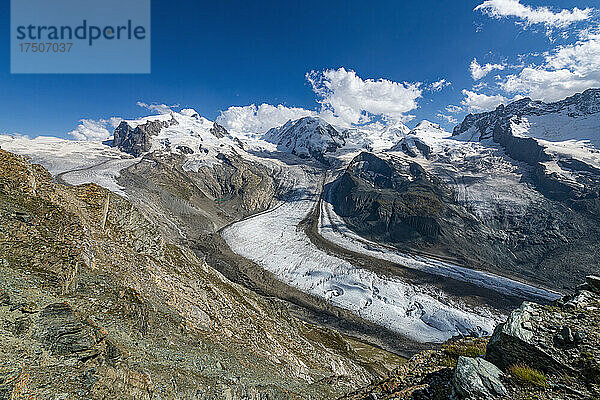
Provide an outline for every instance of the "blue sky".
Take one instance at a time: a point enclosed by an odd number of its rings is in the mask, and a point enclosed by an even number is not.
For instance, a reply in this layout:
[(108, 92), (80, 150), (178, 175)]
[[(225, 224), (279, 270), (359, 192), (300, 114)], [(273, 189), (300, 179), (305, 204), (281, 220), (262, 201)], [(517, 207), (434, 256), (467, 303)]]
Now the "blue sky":
[[(357, 82), (381, 78), (390, 82), (388, 86), (366, 85), (365, 103), (375, 102), (372, 107), (357, 112), (402, 118), (410, 127), (425, 118), (451, 129), (448, 119), (461, 119), (468, 112), (492, 107), (502, 100), (527, 95), (545, 100), (555, 100), (600, 82), (600, 40), (596, 32), (598, 1), (491, 0), (486, 7), (473, 10), (484, 1), (361, 1), (209, 2), (152, 0), (152, 74), (145, 75), (11, 75), (9, 53), (9, 1), (4, 1), (0, 7), (4, 40), (0, 41), (0, 133), (66, 136), (83, 119), (133, 118), (151, 113), (135, 104), (141, 102), (183, 106), (196, 109), (203, 116), (213, 119), (230, 107), (265, 103), (320, 111), (322, 106), (315, 101), (320, 98), (333, 116), (340, 117), (336, 105), (352, 105), (363, 100), (341, 86), (335, 94), (320, 92), (319, 98), (305, 76), (307, 72), (345, 69), (346, 73), (354, 70)], [(405, 90), (378, 104), (388, 90), (405, 89), (403, 81), (418, 86), (421, 96), (407, 100), (406, 107), (393, 107), (392, 102), (403, 98)], [(491, 72), (476, 81), (469, 68), (475, 57), (483, 72), (489, 62)], [(430, 85), (442, 79), (450, 83), (437, 92)], [(321, 90), (334, 78), (321, 75)], [(559, 76), (569, 84), (553, 87)], [(570, 48), (568, 60), (557, 52)], [(571, 15), (558, 16), (563, 9)]]

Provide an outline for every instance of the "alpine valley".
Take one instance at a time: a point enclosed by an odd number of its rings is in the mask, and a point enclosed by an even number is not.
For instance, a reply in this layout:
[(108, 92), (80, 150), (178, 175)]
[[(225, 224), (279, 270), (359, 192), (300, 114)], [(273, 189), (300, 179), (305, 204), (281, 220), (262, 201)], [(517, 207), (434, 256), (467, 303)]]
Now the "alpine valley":
[[(316, 117), (303, 117), (262, 133), (233, 132), (189, 109), (120, 122), (108, 142), (78, 141), (50, 137), (0, 136), (0, 399), (389, 399), (600, 399), (600, 329), (600, 237), (600, 89), (590, 89), (561, 101), (546, 103), (525, 98), (483, 113), (469, 115), (449, 133), (433, 122), (421, 121), (412, 131), (400, 122), (343, 128)], [(515, 367), (528, 368), (543, 377), (543, 384), (530, 385)]]

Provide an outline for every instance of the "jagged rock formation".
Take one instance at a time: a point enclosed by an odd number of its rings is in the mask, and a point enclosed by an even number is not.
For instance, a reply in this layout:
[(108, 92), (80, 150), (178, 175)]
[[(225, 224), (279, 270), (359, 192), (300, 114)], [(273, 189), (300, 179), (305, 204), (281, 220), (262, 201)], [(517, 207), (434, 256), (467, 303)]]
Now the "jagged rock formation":
[[(551, 306), (525, 302), (519, 309), (513, 311), (505, 324), (499, 325), (484, 351), (478, 354), (480, 347), (470, 339), (453, 340), (440, 351), (431, 351), (418, 354), (383, 381), (368, 386), (346, 397), (350, 399), (431, 399), (479, 400), (504, 399), (574, 400), (595, 399), (600, 395), (600, 333), (597, 328), (600, 324), (600, 290), (590, 291), (598, 280), (590, 276), (586, 287), (571, 295), (564, 297)], [(530, 373), (520, 374), (515, 366)], [(485, 353), (485, 359), (477, 358)]]
[(215, 122), (214, 122), (213, 127), (210, 129), (210, 133), (214, 135), (216, 138), (220, 139), (226, 136), (229, 136), (229, 132), (222, 126)]
[(369, 361), (358, 355), (343, 337), (333, 332), (304, 323), (290, 316), (285, 304), (264, 298), (229, 281), (196, 256), (188, 247), (171, 242), (152, 221), (125, 199), (93, 184), (69, 187), (54, 183), (51, 176), (41, 166), (28, 164), (23, 158), (0, 150), (0, 332), (0, 394), (23, 398), (154, 399), (329, 398), (337, 396), (376, 376), (368, 366)]
[(136, 157), (150, 150), (152, 145), (152, 136), (158, 135), (163, 128), (178, 124), (174, 117), (169, 120), (159, 120), (161, 119), (150, 120), (140, 124), (132, 124), (127, 121), (122, 121), (114, 131), (114, 137), (112, 145), (118, 148), (122, 151), (130, 154)]

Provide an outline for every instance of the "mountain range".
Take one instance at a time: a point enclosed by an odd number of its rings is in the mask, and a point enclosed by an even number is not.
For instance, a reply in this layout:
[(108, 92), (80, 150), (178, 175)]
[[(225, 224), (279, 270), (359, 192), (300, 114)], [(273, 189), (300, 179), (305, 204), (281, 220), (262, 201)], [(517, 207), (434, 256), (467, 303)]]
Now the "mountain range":
[[(583, 290), (578, 285), (600, 269), (600, 89), (591, 89), (558, 102), (546, 103), (525, 98), (483, 113), (469, 115), (449, 133), (433, 122), (421, 121), (412, 131), (400, 122), (352, 127), (335, 126), (318, 117), (303, 117), (257, 135), (231, 131), (189, 109), (120, 122), (110, 139), (102, 143), (44, 137), (0, 136), (0, 269), (3, 289), (0, 293), (0, 335), (6, 368), (0, 371), (0, 399), (18, 389), (45, 398), (339, 398), (433, 398), (437, 397), (376, 397), (384, 391), (376, 382), (395, 376), (406, 359), (427, 348), (439, 351), (414, 365), (427, 369), (458, 339), (484, 346), (492, 335), (485, 359), (506, 372), (522, 355), (514, 354), (505, 362), (503, 340), (520, 332), (504, 332), (523, 301), (538, 303), (541, 311), (525, 311), (559, 323), (553, 312), (596, 320), (595, 300), (578, 300), (572, 308), (562, 297)], [(466, 399), (461, 370), (483, 366), (455, 357), (438, 378), (451, 383), (445, 389), (432, 384), (430, 388)], [(575, 356), (590, 354), (592, 367), (561, 363), (557, 372), (594, 374), (598, 354), (588, 342)], [(600, 396), (596, 378), (572, 383), (583, 396)], [(570, 333), (544, 345), (570, 352), (579, 341)], [(538, 351), (539, 342), (526, 341)], [(588, 278), (588, 292), (596, 282)]]

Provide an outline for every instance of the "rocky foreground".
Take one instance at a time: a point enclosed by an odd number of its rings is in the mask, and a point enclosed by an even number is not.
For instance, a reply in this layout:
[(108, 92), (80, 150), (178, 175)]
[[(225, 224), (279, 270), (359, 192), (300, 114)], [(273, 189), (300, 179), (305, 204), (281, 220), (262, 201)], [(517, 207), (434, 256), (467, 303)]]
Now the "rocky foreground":
[(445, 345), (443, 350), (422, 352), (413, 357), (386, 379), (347, 396), (346, 399), (446, 399), (469, 400), (508, 399), (544, 399), (553, 400), (598, 399), (600, 395), (600, 277), (588, 276), (586, 284), (581, 286), (576, 294), (564, 297), (550, 306), (526, 302), (511, 313), (507, 321), (497, 327), (492, 337), (488, 339), (477, 339), (467, 338), (451, 341)]
[(355, 345), (337, 333), (301, 321), (293, 317), (284, 302), (260, 296), (228, 280), (187, 247), (170, 241), (158, 224), (126, 199), (94, 184), (67, 186), (56, 183), (45, 169), (0, 148), (0, 399), (276, 399), (299, 398), (323, 399), (338, 397), (385, 374), (379, 362), (389, 354), (363, 344)]

